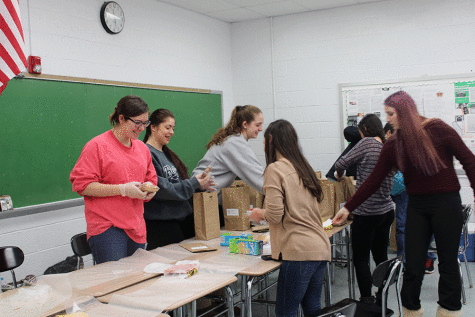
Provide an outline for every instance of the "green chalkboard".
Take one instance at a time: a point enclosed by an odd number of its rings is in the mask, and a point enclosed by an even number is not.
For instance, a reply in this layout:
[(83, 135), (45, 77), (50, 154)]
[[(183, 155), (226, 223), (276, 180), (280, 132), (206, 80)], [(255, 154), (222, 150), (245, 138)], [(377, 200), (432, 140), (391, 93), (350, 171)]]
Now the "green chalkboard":
[(0, 135), (0, 195), (11, 195), (15, 208), (71, 199), (80, 197), (70, 189), (69, 175), (80, 154), (83, 147), (89, 140), (111, 128), (108, 117), (119, 100), (126, 95), (138, 95), (148, 103), (151, 112), (159, 108), (166, 108), (173, 112), (176, 118), (175, 135), (168, 146), (177, 153), (191, 171), (206, 152), (205, 146), (211, 136), (222, 124), (221, 94), (181, 91), (177, 91), (76, 82), (24, 78), (11, 80), (0, 97)]

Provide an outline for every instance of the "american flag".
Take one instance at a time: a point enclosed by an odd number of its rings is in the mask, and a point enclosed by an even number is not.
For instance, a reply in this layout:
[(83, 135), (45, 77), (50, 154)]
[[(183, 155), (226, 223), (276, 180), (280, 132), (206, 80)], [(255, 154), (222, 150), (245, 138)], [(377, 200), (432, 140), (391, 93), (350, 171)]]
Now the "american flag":
[(27, 67), (27, 62), (25, 52), (25, 48), (23, 31), (20, 19), (19, 4), (19, 0), (3, 0), (0, 4), (0, 76), (0, 95), (5, 88), (9, 80), (18, 74)]

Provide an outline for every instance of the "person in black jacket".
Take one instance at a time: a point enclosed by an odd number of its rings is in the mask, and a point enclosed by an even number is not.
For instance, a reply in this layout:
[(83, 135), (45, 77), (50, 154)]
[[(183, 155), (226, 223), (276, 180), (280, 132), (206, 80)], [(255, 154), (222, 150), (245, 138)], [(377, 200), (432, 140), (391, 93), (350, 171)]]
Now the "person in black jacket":
[[(331, 179), (337, 181), (334, 175), (335, 171), (335, 164), (338, 159), (343, 156), (353, 148), (362, 138), (357, 127), (355, 126), (349, 126), (344, 129), (344, 136), (346, 140), (350, 143), (345, 149), (335, 162), (331, 168), (326, 175), (326, 178)], [(346, 176), (353, 176), (356, 180), (357, 176), (357, 167), (355, 163), (354, 165), (350, 166), (346, 171)]]

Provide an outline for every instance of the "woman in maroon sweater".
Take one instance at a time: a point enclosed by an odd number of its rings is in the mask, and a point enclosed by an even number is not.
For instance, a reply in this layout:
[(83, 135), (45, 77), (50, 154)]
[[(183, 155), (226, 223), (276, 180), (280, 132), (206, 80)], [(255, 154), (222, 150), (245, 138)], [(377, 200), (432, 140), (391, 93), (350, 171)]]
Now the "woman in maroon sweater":
[(420, 303), (420, 294), (425, 268), (425, 261), (431, 235), (434, 234), (439, 256), (439, 296), (437, 316), (461, 316), (461, 286), (457, 256), (463, 221), (459, 182), (453, 164), (454, 157), (461, 163), (471, 183), (471, 187), (475, 189), (475, 157), (455, 130), (439, 119), (429, 119), (420, 115), (412, 98), (405, 92), (399, 91), (385, 99), (385, 111), (387, 115), (387, 120), (398, 131), (385, 142), (374, 170), (349, 201), (336, 215), (333, 221), (336, 225), (342, 223), (350, 213), (376, 191), (389, 172), (395, 168), (403, 173), (409, 198), (407, 214), (405, 250), (406, 254), (406, 266), (401, 294), (404, 308), (404, 316), (422, 316), (423, 310)]

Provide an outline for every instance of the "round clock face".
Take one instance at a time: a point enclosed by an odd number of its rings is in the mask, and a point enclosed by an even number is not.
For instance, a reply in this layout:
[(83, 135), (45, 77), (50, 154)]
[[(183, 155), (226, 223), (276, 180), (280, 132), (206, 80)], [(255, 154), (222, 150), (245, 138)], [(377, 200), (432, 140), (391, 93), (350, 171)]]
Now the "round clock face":
[(119, 4), (113, 1), (104, 2), (104, 3), (101, 9), (100, 16), (102, 25), (107, 32), (111, 34), (116, 34), (122, 31), (125, 23), (125, 16), (123, 11)]

